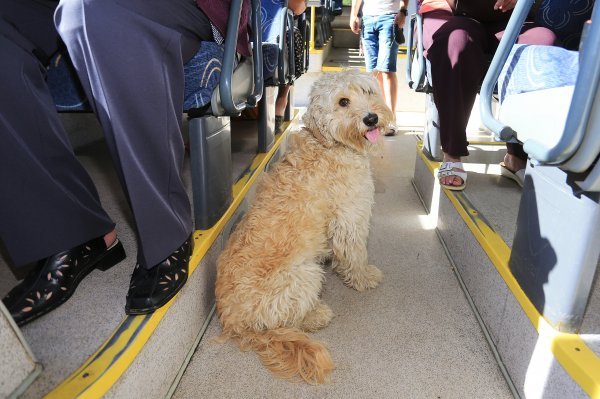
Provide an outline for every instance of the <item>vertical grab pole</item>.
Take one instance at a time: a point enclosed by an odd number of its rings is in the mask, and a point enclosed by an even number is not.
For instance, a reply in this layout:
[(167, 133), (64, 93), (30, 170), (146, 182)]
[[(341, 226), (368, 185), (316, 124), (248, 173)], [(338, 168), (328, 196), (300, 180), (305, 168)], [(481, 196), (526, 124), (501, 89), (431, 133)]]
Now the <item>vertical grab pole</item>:
[(311, 28), (310, 37), (310, 49), (311, 51), (315, 49), (315, 28), (316, 14), (316, 10), (314, 6), (311, 6), (311, 23), (310, 30)]

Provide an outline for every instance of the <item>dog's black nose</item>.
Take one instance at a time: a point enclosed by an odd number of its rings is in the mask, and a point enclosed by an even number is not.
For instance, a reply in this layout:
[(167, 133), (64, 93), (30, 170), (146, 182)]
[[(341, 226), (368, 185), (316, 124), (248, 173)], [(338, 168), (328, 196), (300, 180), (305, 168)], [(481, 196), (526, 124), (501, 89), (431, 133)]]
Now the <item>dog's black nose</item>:
[(371, 127), (375, 126), (378, 122), (378, 115), (374, 113), (368, 113), (363, 119), (363, 121), (367, 126)]

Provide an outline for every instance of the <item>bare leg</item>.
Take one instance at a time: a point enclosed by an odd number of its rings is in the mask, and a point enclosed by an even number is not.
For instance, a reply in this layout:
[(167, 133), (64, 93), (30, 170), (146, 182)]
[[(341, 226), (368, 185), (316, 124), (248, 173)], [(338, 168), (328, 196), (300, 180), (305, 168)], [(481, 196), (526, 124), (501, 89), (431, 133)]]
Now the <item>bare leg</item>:
[(398, 85), (397, 74), (394, 72), (382, 72), (383, 89), (384, 97), (389, 108), (391, 109), (395, 117), (397, 98)]
[(104, 236), (104, 240), (107, 248), (111, 246), (116, 240), (117, 236), (116, 230), (112, 230), (112, 231), (108, 233)]
[(504, 163), (507, 168), (512, 171), (515, 172), (525, 168), (526, 166), (526, 160), (522, 159), (517, 156), (510, 154), (507, 153), (504, 158)]
[(283, 116), (287, 106), (288, 98), (290, 87), (289, 85), (279, 85), (278, 92), (275, 105), (275, 116)]
[(381, 71), (373, 70), (373, 75), (376, 79), (380, 88), (381, 92), (385, 99), (385, 92), (383, 78)]

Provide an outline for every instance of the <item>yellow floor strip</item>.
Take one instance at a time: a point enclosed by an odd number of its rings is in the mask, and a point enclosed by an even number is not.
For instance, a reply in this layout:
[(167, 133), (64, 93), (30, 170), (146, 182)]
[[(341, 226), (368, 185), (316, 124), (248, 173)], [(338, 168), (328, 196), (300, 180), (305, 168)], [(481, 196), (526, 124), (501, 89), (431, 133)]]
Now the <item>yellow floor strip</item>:
[[(504, 241), (467, 199), (463, 192), (444, 189), (446, 195), (454, 206), (482, 247), (536, 329), (541, 339), (547, 342), (555, 357), (564, 369), (583, 390), (593, 398), (600, 398), (600, 358), (590, 349), (579, 335), (559, 332), (548, 323), (538, 311), (522, 289), (509, 268), (510, 249)], [(422, 142), (418, 142), (416, 150), (433, 175), (440, 163), (428, 159), (422, 152)]]
[[(126, 317), (100, 348), (77, 370), (49, 393), (44, 398), (51, 399), (88, 398), (100, 398), (110, 389), (125, 372), (138, 355), (178, 296), (177, 294), (171, 301), (150, 315), (130, 316)], [(190, 262), (190, 276), (197, 267), (237, 208), (268, 162), (279, 147), (287, 132), (287, 130), (275, 138), (275, 142), (269, 152), (257, 155), (243, 177), (238, 180), (233, 188), (233, 202), (220, 220), (210, 230), (198, 230), (194, 232), (195, 247)], [(288, 125), (281, 127), (285, 130)]]

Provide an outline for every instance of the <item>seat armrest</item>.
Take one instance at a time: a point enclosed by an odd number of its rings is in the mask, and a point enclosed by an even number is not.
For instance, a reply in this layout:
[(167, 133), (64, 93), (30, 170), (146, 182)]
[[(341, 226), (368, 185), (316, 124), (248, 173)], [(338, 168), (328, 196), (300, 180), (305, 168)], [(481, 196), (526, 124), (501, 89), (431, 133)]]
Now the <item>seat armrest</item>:
[(288, 40), (288, 57), (289, 61), (288, 74), (287, 78), (289, 84), (294, 80), (295, 72), (295, 51), (294, 28), (294, 15), (292, 11), (288, 9), (286, 14), (287, 16), (287, 26), (288, 28), (286, 36)]
[(252, 46), (253, 84), (248, 93), (247, 97), (243, 101), (235, 98), (233, 91), (233, 86), (237, 40), (242, 4), (242, 0), (232, 0), (230, 7), (225, 43), (225, 50), (218, 94), (222, 108), (217, 105), (213, 106), (213, 113), (215, 109), (222, 111), (228, 115), (237, 115), (249, 105), (254, 107), (261, 98), (263, 86), (262, 65), (263, 60), (262, 55), (262, 46), (260, 40), (261, 24), (260, 15), (260, 0), (251, 0), (251, 13), (252, 35), (251, 40)]
[(480, 92), (480, 111), (483, 124), (495, 134), (496, 138), (502, 141), (509, 141), (517, 139), (515, 131), (495, 118), (492, 111), (492, 100), (495, 87), (502, 69), (518, 36), (531, 8), (534, 4), (536, 0), (521, 0), (516, 3), (515, 8), (511, 16), (503, 36), (495, 53), (491, 64), (485, 76)]
[[(416, 91), (428, 91), (425, 87), (427, 83), (426, 74), (426, 61), (424, 56), (423, 37), (423, 17), (417, 13), (412, 15), (409, 20), (409, 25), (407, 43), (407, 54), (406, 75), (406, 79), (410, 88)], [(414, 80), (413, 79), (413, 58), (416, 57), (417, 63), (419, 69)], [(417, 36), (417, 41), (415, 45), (414, 33), (416, 29)]]

